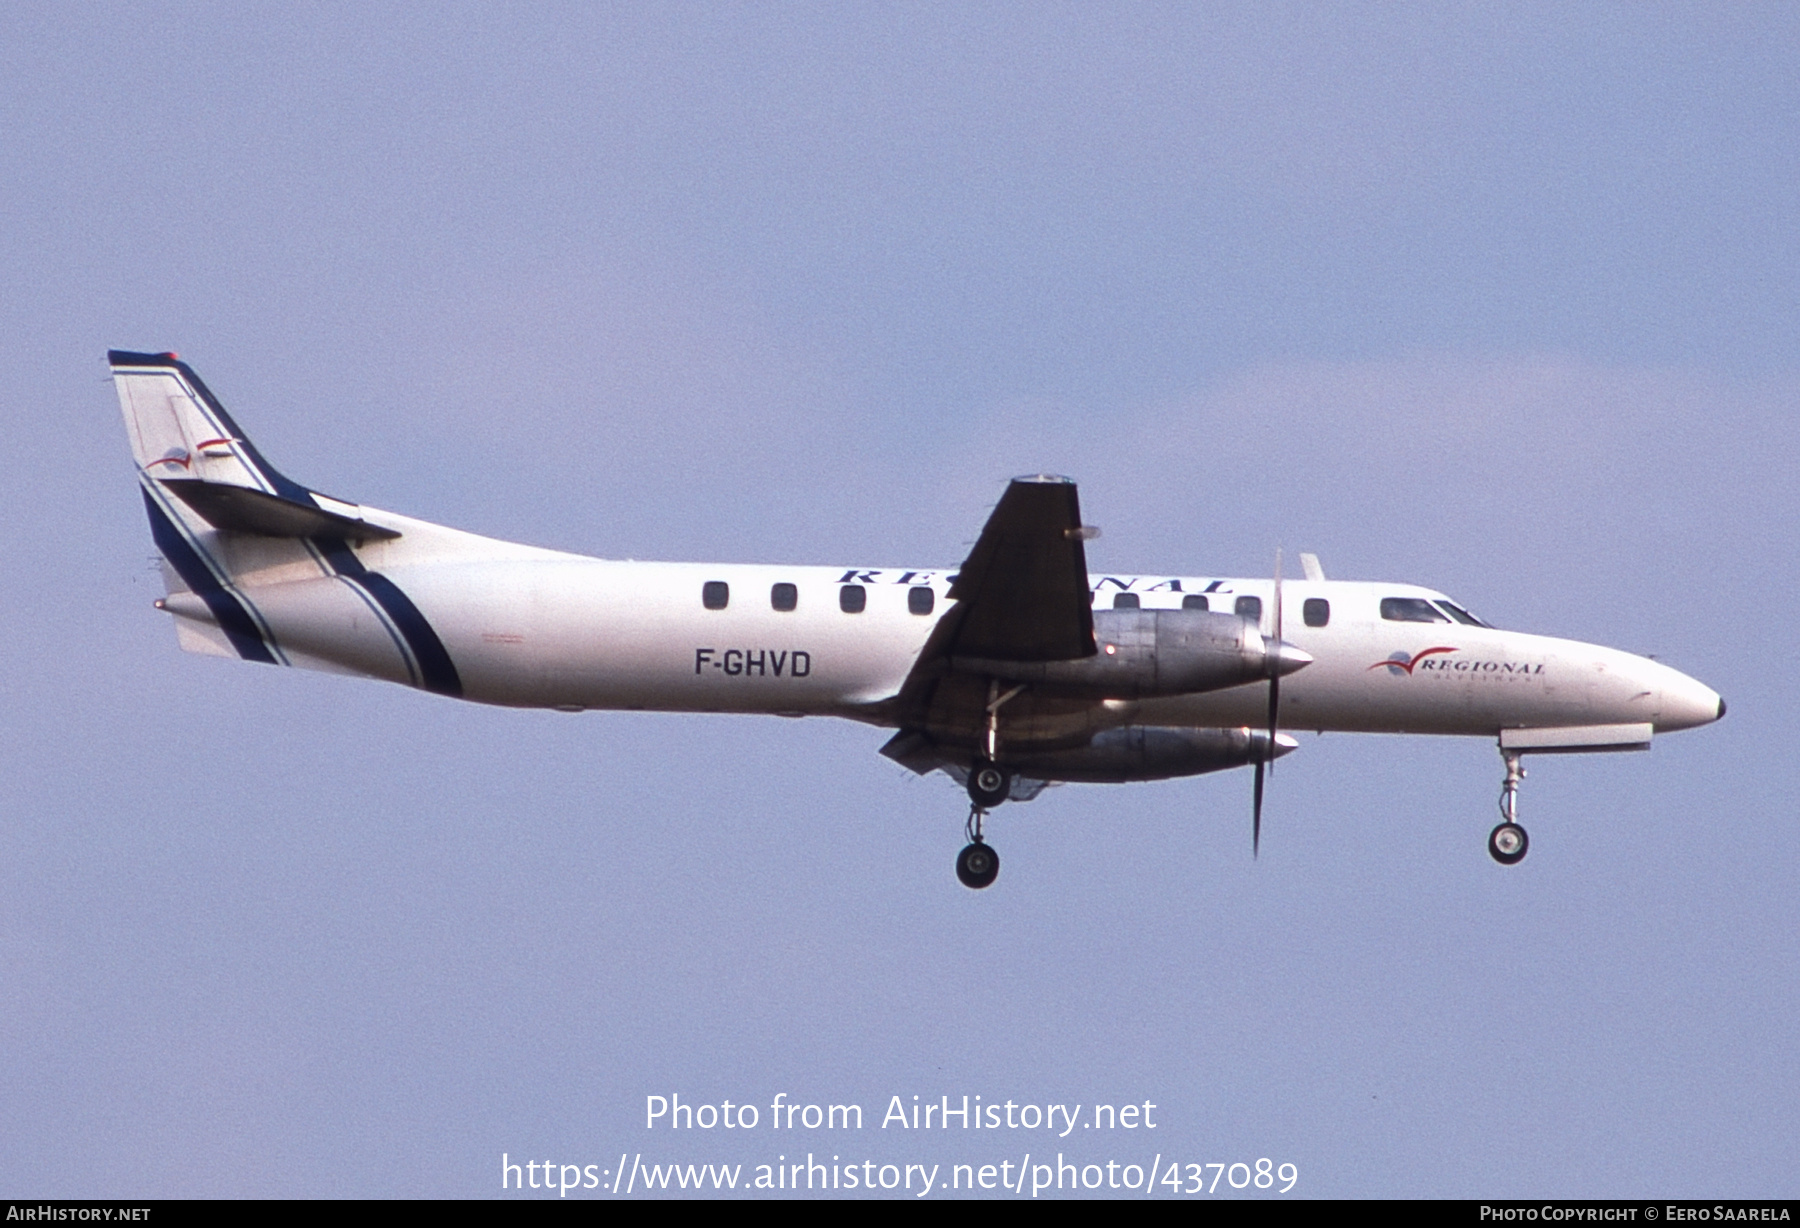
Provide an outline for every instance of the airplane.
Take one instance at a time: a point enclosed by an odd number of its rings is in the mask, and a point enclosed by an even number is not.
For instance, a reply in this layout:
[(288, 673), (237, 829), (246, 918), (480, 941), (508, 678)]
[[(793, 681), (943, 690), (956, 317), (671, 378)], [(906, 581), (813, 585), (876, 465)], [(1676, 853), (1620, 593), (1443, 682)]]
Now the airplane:
[(1266, 771), (1299, 744), (1285, 729), (1473, 736), (1496, 740), (1506, 770), (1489, 854), (1504, 866), (1523, 860), (1530, 842), (1517, 817), (1523, 755), (1648, 749), (1654, 735), (1704, 725), (1725, 716), (1721, 695), (1667, 665), (1607, 647), (1498, 629), (1442, 593), (1413, 585), (1326, 580), (1316, 557), (1303, 553), (1304, 579), (1260, 579), (1089, 573), (1076, 483), (1054, 474), (1012, 479), (961, 566), (928, 568), (665, 563), (609, 560), (504, 542), (327, 496), (290, 480), (265, 459), (198, 376), (175, 353), (108, 352), (167, 589), (155, 606), (172, 617), (180, 646), (190, 652), (381, 679), (468, 701), (527, 708), (837, 716), (895, 731), (880, 751), (919, 775), (940, 771), (964, 786), (970, 805), (956, 875), (970, 889), (992, 885), (1000, 863), (984, 829), (992, 809), (1064, 782), (1133, 783), (1253, 766), (1252, 855), (1258, 853)]

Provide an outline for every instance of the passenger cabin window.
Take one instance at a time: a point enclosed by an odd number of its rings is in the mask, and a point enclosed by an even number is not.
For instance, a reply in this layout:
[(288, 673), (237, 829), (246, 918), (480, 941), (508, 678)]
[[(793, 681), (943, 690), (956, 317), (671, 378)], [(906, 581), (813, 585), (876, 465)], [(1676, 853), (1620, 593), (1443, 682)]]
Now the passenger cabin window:
[(1437, 601), (1435, 604), (1449, 614), (1458, 622), (1467, 625), (1485, 627), (1491, 626), (1455, 603), (1446, 599)]
[(727, 607), (729, 600), (729, 586), (726, 582), (718, 581), (712, 581), (704, 583), (702, 595), (704, 608), (711, 610), (721, 610)]
[(1452, 620), (1426, 600), (1417, 598), (1391, 597), (1380, 600), (1380, 613), (1383, 620), (1428, 623), (1447, 623)]
[(935, 594), (932, 588), (925, 586), (917, 586), (909, 589), (908, 600), (908, 607), (911, 614), (918, 615), (927, 615), (933, 612), (935, 601)]
[(840, 589), (840, 609), (846, 613), (862, 613), (866, 607), (866, 588), (861, 585), (843, 585)]
[(1329, 624), (1330, 616), (1330, 606), (1328, 600), (1321, 598), (1307, 598), (1303, 604), (1303, 617), (1305, 624), (1310, 627), (1323, 627)]
[(774, 610), (781, 612), (791, 612), (797, 607), (797, 587), (791, 583), (782, 582), (774, 584), (771, 589), (771, 605)]
[(1113, 609), (1140, 609), (1140, 596), (1135, 593), (1120, 592), (1114, 595), (1113, 604)]
[(1199, 610), (1204, 611), (1209, 609), (1209, 601), (1207, 596), (1203, 594), (1188, 594), (1183, 597), (1182, 608), (1188, 610)]
[(1236, 599), (1234, 610), (1237, 615), (1250, 621), (1260, 623), (1262, 611), (1262, 603), (1259, 597), (1253, 596), (1242, 596)]

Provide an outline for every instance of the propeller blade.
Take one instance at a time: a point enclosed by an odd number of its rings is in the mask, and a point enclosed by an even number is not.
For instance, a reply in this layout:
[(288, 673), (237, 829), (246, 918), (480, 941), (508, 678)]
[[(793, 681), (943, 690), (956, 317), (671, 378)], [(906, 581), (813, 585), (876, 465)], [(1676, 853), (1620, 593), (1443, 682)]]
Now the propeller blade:
[(1276, 640), (1280, 640), (1282, 636), (1282, 586), (1281, 582), (1282, 562), (1282, 549), (1278, 546), (1275, 562), (1274, 576), (1273, 627)]
[[(1253, 788), (1253, 859), (1259, 855), (1261, 816), (1265, 785), (1265, 777), (1272, 774), (1278, 728), (1280, 677), (1279, 662), (1271, 655), (1268, 666), (1269, 694), (1267, 725), (1267, 743), (1256, 761)], [(1275, 563), (1272, 620), (1273, 640), (1280, 645), (1283, 629), (1281, 569), (1282, 552), (1278, 546)]]
[(1260, 825), (1265, 773), (1265, 758), (1259, 757), (1255, 764), (1253, 799), (1253, 860), (1258, 856), (1260, 841)]
[[(1272, 622), (1275, 641), (1279, 644), (1283, 638), (1284, 625), (1283, 621), (1282, 548), (1278, 546), (1275, 560)], [(1279, 676), (1272, 664), (1271, 672), (1268, 727), (1271, 752), (1277, 730), (1279, 706)], [(1270, 759), (1271, 776), (1273, 771), (1273, 755)]]

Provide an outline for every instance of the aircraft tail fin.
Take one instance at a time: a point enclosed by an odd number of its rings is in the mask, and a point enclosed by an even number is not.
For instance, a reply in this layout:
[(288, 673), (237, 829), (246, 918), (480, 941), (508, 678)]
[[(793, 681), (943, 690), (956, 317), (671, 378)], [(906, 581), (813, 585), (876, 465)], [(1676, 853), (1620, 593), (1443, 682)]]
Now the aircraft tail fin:
[(397, 531), (367, 523), (356, 505), (322, 496), (290, 480), (264, 458), (194, 371), (173, 353), (152, 354), (114, 350), (108, 356), (141, 478), (177, 497), (213, 529), (275, 537), (334, 537), (363, 540), (399, 537)]
[[(349, 577), (379, 605), (399, 611), (389, 616), (420, 621), (411, 603), (384, 578), (364, 567), (351, 545), (400, 537), (398, 530), (367, 521), (360, 506), (320, 495), (289, 479), (266, 460), (191, 368), (174, 354), (114, 351), (108, 357), (137, 466), (139, 482), (155, 545), (162, 556), (167, 596), (158, 606), (174, 616), (180, 644), (187, 651), (276, 664), (303, 663), (277, 637), (269, 612), (270, 595), (298, 576)], [(406, 669), (432, 689), (455, 691), (453, 668), (427, 670), (444, 653), (429, 628), (413, 637), (430, 641), (406, 658)], [(380, 667), (361, 671), (383, 675)]]
[(267, 463), (188, 364), (173, 353), (152, 354), (113, 350), (107, 353), (138, 467), (157, 479), (196, 479), (280, 493), (291, 499), (304, 499), (308, 493)]
[[(185, 651), (385, 678), (454, 697), (463, 693), (460, 675), (444, 644), (421, 610), (391, 577), (368, 565), (360, 548), (391, 565), (399, 529), (367, 519), (361, 506), (330, 498), (295, 483), (267, 462), (193, 370), (173, 353), (108, 352), (137, 467), (140, 487), (156, 545), (163, 558), (167, 595), (157, 606), (172, 616)], [(423, 527), (444, 537), (482, 540), (402, 519), (409, 531)]]

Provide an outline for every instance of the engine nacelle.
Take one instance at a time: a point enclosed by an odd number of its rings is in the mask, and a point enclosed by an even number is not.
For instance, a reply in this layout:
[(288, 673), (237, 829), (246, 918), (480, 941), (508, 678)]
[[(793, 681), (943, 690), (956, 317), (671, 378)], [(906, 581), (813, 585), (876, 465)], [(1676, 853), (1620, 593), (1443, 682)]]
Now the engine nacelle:
[(1285, 734), (1276, 734), (1271, 755), (1269, 734), (1266, 730), (1141, 726), (1126, 726), (1100, 731), (1086, 747), (1039, 754), (1007, 757), (1007, 766), (1024, 777), (1050, 781), (1113, 783), (1167, 779), (1228, 769), (1287, 754), (1298, 747), (1296, 740)]
[(958, 657), (951, 662), (957, 671), (983, 674), (1004, 681), (1030, 684), (1053, 693), (1116, 699), (1179, 695), (1216, 690), (1289, 673), (1311, 662), (1311, 656), (1289, 644), (1261, 636), (1255, 623), (1233, 614), (1191, 610), (1141, 610), (1100, 610), (1093, 613), (1097, 654), (1076, 660), (1024, 662)]

